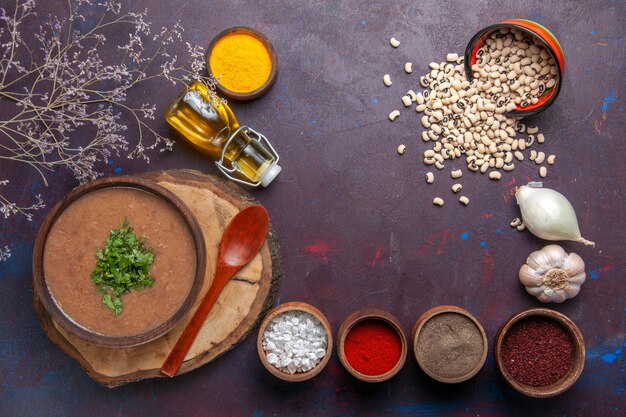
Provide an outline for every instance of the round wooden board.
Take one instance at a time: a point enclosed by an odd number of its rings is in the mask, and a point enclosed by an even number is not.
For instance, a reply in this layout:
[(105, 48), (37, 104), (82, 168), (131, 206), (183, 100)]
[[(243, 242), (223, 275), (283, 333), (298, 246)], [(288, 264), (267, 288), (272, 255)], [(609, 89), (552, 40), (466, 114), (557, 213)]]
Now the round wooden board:
[[(268, 238), (258, 255), (229, 282), (205, 322), (183, 363), (178, 374), (186, 373), (214, 360), (244, 340), (258, 325), (260, 320), (270, 309), (278, 290), (281, 276), (280, 251), (277, 238), (271, 225)], [(44, 330), (51, 340), (79, 363), (92, 378), (108, 387), (114, 387), (145, 379), (165, 376), (158, 370), (194, 312), (199, 300), (179, 326), (166, 335), (146, 344), (125, 349), (99, 347), (67, 334), (51, 318), (34, 293), (33, 305)], [(231, 182), (193, 170), (174, 170), (140, 174), (135, 177), (151, 180), (173, 192), (187, 204), (201, 225), (207, 248), (207, 269), (201, 295), (205, 294), (213, 277), (221, 235), (229, 220), (244, 207), (259, 204), (249, 193)]]

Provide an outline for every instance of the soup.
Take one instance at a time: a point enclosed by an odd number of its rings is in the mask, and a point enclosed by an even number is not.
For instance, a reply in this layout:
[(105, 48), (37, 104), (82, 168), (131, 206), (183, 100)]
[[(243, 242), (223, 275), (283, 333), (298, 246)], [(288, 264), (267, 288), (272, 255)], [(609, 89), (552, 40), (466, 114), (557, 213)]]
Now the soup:
[[(196, 260), (194, 239), (185, 221), (168, 202), (148, 192), (128, 187), (113, 187), (92, 191), (82, 196), (65, 209), (58, 217), (52, 227), (45, 243), (43, 265), (45, 280), (54, 301), (68, 318), (82, 327), (105, 336), (132, 336), (142, 334), (163, 324), (175, 314), (183, 304), (191, 289), (196, 271)], [(96, 266), (96, 251), (105, 247), (110, 231), (119, 227), (125, 218), (136, 234), (156, 255), (149, 270), (154, 280), (153, 286), (135, 290), (122, 296), (124, 308), (120, 315), (116, 316), (102, 302), (102, 294), (97, 292), (98, 286), (91, 280), (91, 274)]]

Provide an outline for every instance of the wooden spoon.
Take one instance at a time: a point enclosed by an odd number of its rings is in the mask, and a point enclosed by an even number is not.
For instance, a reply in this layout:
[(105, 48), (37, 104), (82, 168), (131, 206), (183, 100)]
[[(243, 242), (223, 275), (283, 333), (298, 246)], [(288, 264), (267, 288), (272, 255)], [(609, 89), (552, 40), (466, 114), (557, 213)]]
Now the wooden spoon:
[(264, 207), (259, 205), (246, 208), (235, 215), (228, 224), (224, 232), (219, 246), (218, 259), (215, 275), (208, 291), (182, 334), (160, 369), (163, 374), (173, 377), (178, 372), (179, 368), (213, 306), (226, 284), (239, 270), (253, 259), (265, 241), (269, 226), (269, 217)]

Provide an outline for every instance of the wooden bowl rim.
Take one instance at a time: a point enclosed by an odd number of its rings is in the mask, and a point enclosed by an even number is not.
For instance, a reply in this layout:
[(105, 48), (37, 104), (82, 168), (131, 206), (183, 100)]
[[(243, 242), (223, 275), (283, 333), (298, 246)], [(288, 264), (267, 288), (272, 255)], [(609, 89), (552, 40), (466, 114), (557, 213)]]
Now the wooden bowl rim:
[[(260, 325), (257, 338), (257, 352), (262, 364), (273, 375), (282, 380), (289, 382), (299, 382), (311, 379), (321, 372), (327, 365), (332, 355), (333, 345), (332, 329), (330, 323), (324, 314), (317, 308), (307, 303), (295, 301), (280, 304), (269, 311)], [(302, 311), (311, 314), (319, 320), (327, 334), (327, 341), (326, 354), (316, 366), (309, 371), (293, 374), (289, 374), (280, 370), (268, 362), (265, 352), (262, 345), (264, 331), (271, 320), (275, 317), (288, 311)]]
[[(401, 324), (399, 320), (389, 312), (379, 309), (369, 308), (356, 311), (347, 317), (342, 323), (338, 331), (337, 338), (337, 349), (339, 360), (347, 371), (356, 378), (362, 381), (370, 383), (376, 383), (388, 380), (397, 374), (405, 364), (408, 350), (407, 341)], [(380, 320), (390, 325), (397, 333), (400, 338), (402, 346), (402, 351), (397, 363), (392, 369), (381, 375), (366, 375), (355, 370), (350, 364), (345, 355), (344, 346), (345, 340), (350, 330), (358, 323), (367, 320)]]
[(274, 47), (269, 38), (261, 32), (253, 28), (245, 26), (236, 26), (225, 29), (213, 38), (208, 47), (205, 54), (205, 59), (207, 71), (217, 77), (213, 72), (210, 65), (210, 58), (212, 50), (220, 39), (234, 32), (242, 32), (250, 34), (260, 40), (269, 51), (272, 67), (267, 79), (260, 87), (249, 92), (236, 92), (228, 89), (218, 82), (216, 84), (216, 88), (219, 93), (230, 99), (241, 101), (249, 101), (258, 98), (267, 92), (274, 84), (276, 80), (279, 68), (279, 63), (278, 56)]
[[(166, 188), (147, 180), (122, 176), (97, 180), (88, 183), (77, 187), (55, 204), (44, 220), (38, 232), (34, 247), (32, 264), (33, 274), (33, 287), (42, 304), (53, 320), (71, 335), (96, 345), (115, 348), (125, 348), (147, 343), (165, 334), (178, 325), (192, 306), (198, 295), (203, 284), (206, 265), (206, 248), (203, 234), (200, 226), (191, 211), (180, 198)], [(50, 231), (56, 220), (64, 211), (68, 207), (81, 197), (88, 193), (103, 189), (123, 187), (141, 190), (160, 198), (172, 206), (184, 220), (194, 241), (196, 260), (196, 270), (189, 293), (177, 311), (166, 321), (160, 325), (143, 333), (129, 336), (108, 336), (93, 332), (75, 322), (55, 303), (46, 282), (44, 270), (43, 257), (46, 241)]]
[[(412, 330), (412, 346), (415, 360), (421, 369), (430, 377), (440, 382), (447, 383), (458, 383), (466, 381), (473, 377), (483, 368), (488, 352), (488, 341), (486, 333), (480, 322), (468, 311), (460, 307), (451, 305), (440, 305), (429, 309), (420, 316), (416, 321)], [(445, 313), (454, 313), (459, 314), (469, 319), (473, 322), (480, 332), (483, 345), (483, 352), (479, 361), (473, 369), (465, 375), (453, 378), (449, 378), (443, 377), (434, 373), (421, 363), (417, 347), (419, 335), (425, 323), (436, 316)]]
[[(494, 343), (494, 353), (495, 359), (498, 369), (503, 377), (509, 385), (519, 392), (525, 395), (536, 398), (549, 398), (560, 394), (571, 388), (581, 375), (585, 364), (585, 345), (583, 336), (578, 327), (573, 321), (563, 314), (557, 311), (546, 308), (530, 308), (517, 313), (508, 319), (500, 328), (496, 336)], [(553, 320), (562, 326), (569, 334), (574, 344), (574, 357), (572, 365), (567, 374), (560, 380), (552, 384), (541, 387), (535, 387), (524, 384), (518, 381), (508, 373), (503, 363), (502, 352), (502, 347), (504, 339), (509, 330), (517, 323), (529, 317), (546, 317)]]

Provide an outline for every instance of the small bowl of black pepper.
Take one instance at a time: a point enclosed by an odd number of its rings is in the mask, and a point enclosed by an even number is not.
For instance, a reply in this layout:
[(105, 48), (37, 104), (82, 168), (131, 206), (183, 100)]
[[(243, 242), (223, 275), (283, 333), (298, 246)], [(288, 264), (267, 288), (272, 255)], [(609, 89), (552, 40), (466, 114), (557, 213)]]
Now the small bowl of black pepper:
[(413, 327), (412, 337), (415, 359), (422, 370), (430, 377), (440, 382), (447, 383), (459, 383), (470, 379), (482, 369), (486, 359), (488, 348), (488, 341), (482, 325), (467, 311), (459, 307), (446, 305), (442, 305), (430, 309), (420, 316)]

